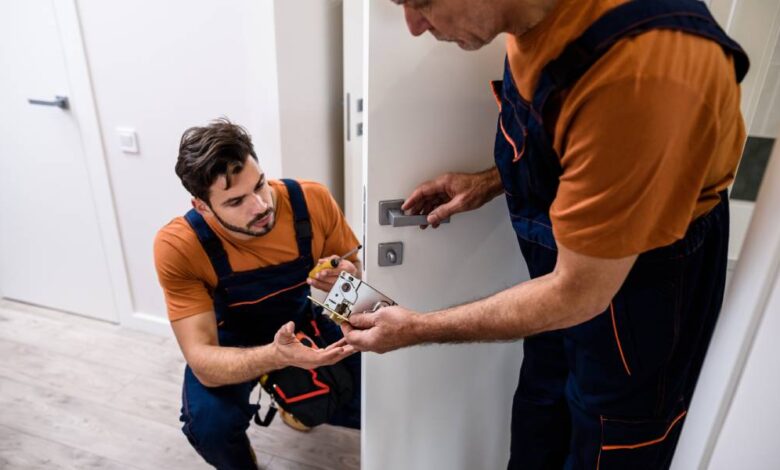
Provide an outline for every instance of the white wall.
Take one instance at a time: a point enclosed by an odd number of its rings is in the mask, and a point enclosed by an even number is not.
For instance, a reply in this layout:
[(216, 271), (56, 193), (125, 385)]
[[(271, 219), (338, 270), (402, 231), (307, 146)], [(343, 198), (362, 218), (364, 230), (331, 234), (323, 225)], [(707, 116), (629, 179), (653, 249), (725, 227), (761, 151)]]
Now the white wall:
[[(160, 332), (167, 330), (163, 297), (157, 282), (153, 264), (152, 243), (157, 230), (175, 216), (188, 211), (190, 198), (173, 172), (182, 130), (223, 115), (248, 128), (263, 166), (272, 178), (280, 176), (282, 171), (273, 4), (272, 0), (233, 0), (216, 2), (207, 0), (129, 1), (78, 0), (78, 8), (112, 186), (135, 312), (122, 312), (122, 322), (128, 326), (147, 327), (139, 318), (158, 319)], [(141, 152), (135, 156), (120, 152), (115, 127), (136, 128)]]
[(277, 61), (279, 76), (280, 114), (283, 176), (318, 180), (327, 185), (338, 201), (343, 202), (343, 170), (344, 134), (342, 122), (343, 103), (342, 94), (343, 57), (342, 50), (342, 0), (276, 0), (274, 4), (276, 23)]

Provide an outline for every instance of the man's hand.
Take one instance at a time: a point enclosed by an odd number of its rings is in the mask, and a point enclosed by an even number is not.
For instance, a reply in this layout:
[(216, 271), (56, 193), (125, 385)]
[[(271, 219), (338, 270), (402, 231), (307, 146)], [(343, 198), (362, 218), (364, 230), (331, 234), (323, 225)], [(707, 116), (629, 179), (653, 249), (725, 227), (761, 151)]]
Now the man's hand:
[(338, 362), (356, 352), (355, 348), (349, 345), (342, 339), (324, 349), (312, 349), (302, 344), (295, 335), (293, 322), (288, 322), (277, 331), (272, 344), (275, 358), (278, 363), (278, 368), (292, 366), (309, 369)]
[(375, 313), (353, 314), (349, 317), (349, 322), (344, 322), (341, 326), (348, 344), (361, 351), (370, 351), (380, 353), (388, 352), (399, 348), (418, 343), (417, 322), (419, 314), (399, 306), (392, 306), (379, 309)]
[(447, 173), (419, 185), (404, 203), (402, 210), (409, 215), (428, 215), (427, 220), (434, 228), (438, 227), (441, 221), (455, 214), (479, 208), (502, 192), (501, 182), (497, 169), (494, 167), (483, 172), (471, 174), (463, 173)]
[[(337, 267), (324, 269), (316, 274), (314, 278), (308, 278), (307, 281), (309, 285), (325, 292), (329, 292), (335, 283), (341, 271), (345, 271), (351, 274), (351, 275), (359, 277), (358, 271), (359, 271), (358, 267), (350, 261), (343, 258)], [(322, 258), (317, 261), (317, 266), (332, 259), (338, 258), (338, 256), (334, 255), (333, 256)]]

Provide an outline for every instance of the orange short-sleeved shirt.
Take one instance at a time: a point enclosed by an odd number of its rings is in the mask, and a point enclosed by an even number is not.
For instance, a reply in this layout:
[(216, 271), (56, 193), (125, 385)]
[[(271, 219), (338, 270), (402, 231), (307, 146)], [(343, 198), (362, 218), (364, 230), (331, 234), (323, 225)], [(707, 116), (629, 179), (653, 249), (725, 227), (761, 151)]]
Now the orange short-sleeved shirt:
[[(564, 92), (554, 129), (554, 146), (563, 167), (558, 193), (549, 211), (556, 241), (577, 252), (601, 258), (616, 258), (640, 253), (669, 244), (683, 237), (690, 222), (713, 208), (718, 202), (718, 193), (729, 186), (734, 177), (745, 139), (744, 123), (740, 111), (740, 91), (736, 82), (732, 60), (717, 43), (691, 34), (668, 30), (653, 30), (618, 42), (588, 70), (572, 88)], [(509, 36), (506, 44), (513, 77), (522, 97), (532, 98), (542, 69), (605, 12), (627, 0), (561, 0), (542, 22), (521, 37)]]
[[(213, 310), (213, 300), (211, 294), (217, 283), (217, 276), (195, 233), (183, 217), (177, 217), (159, 231), (154, 242), (154, 255), (157, 274), (165, 296), (169, 319), (173, 321), (193, 315)], [(232, 236), (212, 216), (206, 216), (205, 220), (219, 238), (227, 253), (229, 262), (234, 271), (244, 271), (275, 265), (294, 260), (298, 255), (292, 210), (286, 186), (280, 181), (271, 180), (270, 184), (276, 195), (276, 222), (274, 228), (266, 235), (248, 240), (239, 240)], [(317, 182), (300, 181), (309, 212), (312, 229), (312, 254), (315, 260), (332, 255), (342, 255), (358, 245), (358, 241), (347, 223), (341, 210), (326, 188)], [(350, 258), (353, 262), (357, 260), (357, 255)]]

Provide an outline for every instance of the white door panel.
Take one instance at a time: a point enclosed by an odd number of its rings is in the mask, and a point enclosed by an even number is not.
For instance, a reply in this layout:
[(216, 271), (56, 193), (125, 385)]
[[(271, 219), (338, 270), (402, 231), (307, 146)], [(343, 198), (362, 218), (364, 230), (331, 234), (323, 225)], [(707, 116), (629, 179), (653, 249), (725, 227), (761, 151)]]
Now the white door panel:
[(56, 95), (69, 96), (68, 77), (53, 4), (47, 0), (0, 3), (0, 70), (4, 71), (0, 79), (0, 218), (0, 289), (5, 297), (114, 321), (118, 320), (110, 279), (78, 123), (71, 110), (28, 104), (27, 98), (50, 100)]
[[(367, 29), (364, 71), (366, 107), (363, 146), (367, 212), (365, 260), (367, 281), (410, 309), (428, 311), (483, 297), (528, 278), (508, 217), (504, 201), (499, 198), (476, 212), (454, 216), (448, 225), (422, 231), (415, 227), (395, 228), (378, 225), (378, 201), (405, 198), (419, 183), (446, 171), (479, 171), (493, 165), (492, 149), (496, 130), (497, 108), (488, 82), (502, 77), (504, 51), (502, 37), (480, 52), (463, 52), (453, 45), (438, 43), (429, 37), (412, 38), (405, 27), (402, 10), (390, 2), (366, 2), (363, 21)], [(363, 469), (504, 468), (508, 457), (511, 404), (522, 357), (521, 342), (498, 344), (417, 347), (381, 356), (370, 354), (364, 355), (364, 384)], [(404, 242), (402, 266), (378, 267), (378, 243)]]

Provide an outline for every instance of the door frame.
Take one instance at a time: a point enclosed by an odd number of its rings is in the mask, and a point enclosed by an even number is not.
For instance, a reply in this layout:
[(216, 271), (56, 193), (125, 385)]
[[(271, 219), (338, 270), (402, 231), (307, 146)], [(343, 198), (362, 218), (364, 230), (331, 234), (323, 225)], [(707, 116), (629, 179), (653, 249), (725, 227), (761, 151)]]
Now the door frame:
[(758, 328), (762, 321), (777, 278), (780, 274), (780, 222), (777, 218), (775, 209), (780, 203), (780, 185), (768, 183), (780, 181), (780, 146), (776, 146), (766, 171), (746, 237), (744, 247), (736, 266), (733, 279), (727, 290), (723, 306), (697, 385), (673, 463), (673, 469), (707, 469), (751, 351)]
[[(77, 123), (94, 206), (109, 274), (115, 313), (113, 322), (122, 324), (132, 317), (133, 308), (121, 239), (115, 209), (108, 168), (103, 145), (103, 138), (98, 119), (89, 67), (84, 44), (78, 11), (77, 0), (51, 0), (57, 23), (60, 42), (65, 63), (70, 97), (70, 111)], [(0, 297), (2, 297), (2, 286), (0, 286)]]
[[(776, 218), (773, 208), (780, 204), (780, 190), (771, 186), (770, 181), (780, 181), (780, 147), (775, 146), (763, 179), (763, 183), (755, 203), (737, 200), (731, 201), (732, 219), (749, 221), (747, 228), (732, 230), (731, 235), (729, 263), (736, 263), (731, 282), (727, 287), (725, 299), (696, 388), (672, 465), (672, 469), (706, 469), (709, 465), (753, 345), (757, 330), (762, 320), (777, 277), (780, 273), (780, 223)], [(748, 92), (743, 95), (742, 106), (748, 130), (752, 123), (760, 94), (767, 76), (768, 69), (767, 58), (771, 58), (772, 49), (775, 45), (780, 24), (780, 8), (772, 19), (761, 15), (760, 21), (770, 21), (770, 33), (763, 44), (747, 44), (748, 51), (756, 53), (753, 58), (756, 75)], [(740, 0), (708, 0), (713, 13), (729, 34), (733, 34), (734, 22)]]
[[(742, 85), (741, 108), (749, 135), (756, 114), (763, 89), (768, 77), (771, 59), (780, 34), (780, 4), (769, 5), (774, 8), (773, 14), (769, 14), (760, 7), (766, 6), (755, 1), (755, 9), (747, 12), (738, 9), (742, 0), (706, 0), (712, 12), (727, 34), (741, 36), (742, 44), (751, 59), (751, 70)], [(740, 255), (747, 231), (747, 221), (751, 220), (755, 206), (753, 201), (731, 200), (730, 207), (732, 214), (732, 229), (730, 234), (729, 251), (730, 267), (736, 263)], [(760, 31), (766, 30), (768, 34), (751, 34), (747, 39), (745, 34), (739, 35), (740, 31), (735, 29), (734, 19), (739, 15), (748, 15), (748, 22)]]

